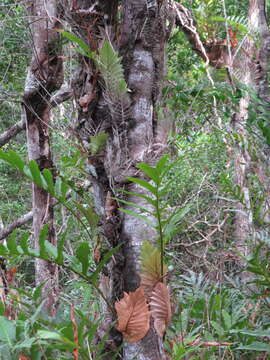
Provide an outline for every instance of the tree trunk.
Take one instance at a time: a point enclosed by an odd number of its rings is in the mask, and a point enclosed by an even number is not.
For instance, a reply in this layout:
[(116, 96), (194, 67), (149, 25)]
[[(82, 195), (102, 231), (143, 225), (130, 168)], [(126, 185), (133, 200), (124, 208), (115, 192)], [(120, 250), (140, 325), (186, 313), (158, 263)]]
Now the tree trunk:
[[(163, 144), (156, 144), (155, 138), (157, 134), (156, 113), (155, 107), (157, 103), (164, 66), (164, 51), (166, 35), (165, 26), (165, 1), (126, 0), (119, 6), (118, 1), (103, 1), (102, 5), (81, 1), (76, 3), (70, 13), (65, 16), (72, 19), (73, 30), (86, 42), (93, 51), (103, 46), (101, 39), (107, 38), (121, 54), (125, 77), (130, 94), (120, 99), (105, 85), (92, 61), (86, 58), (81, 59), (81, 66), (73, 83), (74, 94), (78, 104), (78, 124), (76, 130), (83, 146), (88, 153), (88, 171), (93, 183), (96, 211), (101, 216), (102, 228), (101, 233), (105, 246), (114, 247), (119, 244), (124, 244), (109, 264), (109, 274), (103, 274), (100, 283), (108, 298), (113, 303), (123, 297), (123, 291), (133, 291), (139, 286), (140, 280), (138, 276), (140, 248), (143, 240), (155, 241), (155, 234), (138, 219), (128, 215), (121, 215), (111, 199), (112, 195), (121, 196), (117, 189), (124, 188), (129, 191), (139, 192), (136, 186), (126, 181), (126, 176), (142, 176), (135, 166), (141, 161), (155, 163), (163, 151)], [(165, 358), (162, 341), (152, 327), (144, 339), (137, 343), (126, 343), (124, 347), (124, 359), (133, 359), (135, 355), (139, 359), (157, 360)], [(94, 136), (104, 132), (108, 134), (106, 149), (97, 155), (89, 152), (89, 136)], [(122, 24), (117, 23), (118, 11), (122, 11)], [(138, 198), (127, 196), (126, 201), (139, 202)], [(114, 320), (108, 315), (104, 328)], [(117, 338), (117, 331), (113, 332)]]
[[(54, 30), (59, 27), (57, 16), (56, 4), (54, 0), (35, 0), (30, 4), (29, 9), (31, 31), (33, 38), (33, 58), (26, 79), (23, 103), (26, 119), (27, 140), (29, 160), (34, 160), (38, 163), (40, 170), (49, 169), (54, 170), (50, 149), (49, 135), (50, 103), (51, 93), (60, 88), (63, 80), (62, 65), (62, 60), (58, 57), (60, 49), (59, 34)], [(38, 248), (38, 243), (40, 231), (44, 224), (48, 224), (48, 240), (54, 245), (56, 245), (56, 235), (54, 225), (53, 207), (52, 206), (53, 200), (47, 192), (33, 184), (32, 189), (33, 193), (32, 197), (33, 217), (33, 235), (35, 247)], [(44, 282), (42, 293), (45, 300), (45, 309), (53, 316), (56, 309), (58, 289), (58, 271), (57, 266), (49, 262), (38, 259), (35, 260), (35, 272), (36, 284), (38, 285)]]
[[(250, 200), (250, 191), (248, 185), (248, 174), (252, 172), (251, 160), (248, 149), (249, 145), (247, 130), (248, 108), (250, 101), (249, 94), (246, 94), (240, 101), (238, 113), (234, 114), (232, 123), (234, 131), (238, 134), (238, 141), (235, 148), (234, 164), (235, 170), (235, 182), (239, 187), (243, 196), (241, 204), (239, 203), (235, 217), (235, 235), (236, 247), (238, 251), (245, 255), (249, 253), (251, 244), (248, 243), (248, 240), (252, 241), (254, 236), (254, 224)], [(243, 45), (239, 59), (234, 59), (233, 64), (233, 70), (238, 70), (238, 75), (241, 71), (241, 82), (249, 88), (258, 89), (258, 94), (263, 100), (267, 101), (268, 97), (267, 74), (267, 60), (269, 56), (269, 50), (267, 50), (267, 44), (269, 44), (270, 38), (265, 16), (265, 5), (264, 1), (256, 0), (250, 0), (249, 5), (249, 25), (252, 33), (259, 33), (261, 36), (261, 47), (258, 55), (256, 50), (255, 41), (252, 37), (247, 35)], [(259, 70), (254, 60), (254, 56), (259, 57), (259, 62), (261, 62)], [(257, 165), (261, 169), (262, 163)], [(269, 199), (269, 193), (266, 198)]]
[[(259, 27), (260, 41), (260, 47), (257, 58), (258, 60), (258, 64), (256, 78), (256, 82), (258, 95), (263, 102), (265, 110), (269, 112), (270, 110), (269, 78), (268, 74), (269, 70), (270, 58), (270, 33), (267, 21), (265, 7), (266, 9), (266, 5), (265, 1), (260, 1), (257, 6), (258, 6)], [(256, 173), (261, 184), (264, 188), (265, 192), (265, 201), (261, 209), (261, 218), (264, 223), (270, 224), (270, 180), (269, 176), (270, 168), (270, 146), (269, 142), (263, 146), (260, 158), (261, 158), (257, 165)], [(269, 127), (268, 123), (263, 125)]]

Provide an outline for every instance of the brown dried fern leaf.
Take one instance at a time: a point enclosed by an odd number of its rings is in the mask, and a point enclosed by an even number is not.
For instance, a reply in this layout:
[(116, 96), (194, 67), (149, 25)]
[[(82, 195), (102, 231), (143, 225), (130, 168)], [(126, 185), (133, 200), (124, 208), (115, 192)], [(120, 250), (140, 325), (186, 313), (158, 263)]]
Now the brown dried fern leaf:
[(148, 241), (144, 241), (142, 245), (141, 252), (141, 272), (140, 276), (141, 278), (141, 284), (145, 289), (147, 295), (150, 295), (152, 290), (158, 282), (162, 282), (164, 277), (167, 272), (167, 267), (164, 263), (163, 270), (163, 278), (161, 272), (161, 255), (159, 249), (155, 247)]
[(119, 301), (115, 303), (115, 308), (117, 312), (118, 322), (117, 330), (121, 332), (128, 342), (136, 342), (140, 340), (145, 336), (149, 329), (150, 325), (150, 313), (146, 299), (144, 295), (144, 289), (140, 286), (135, 292), (125, 293), (124, 291), (124, 298)]
[(170, 296), (168, 288), (164, 283), (159, 282), (155, 287), (150, 298), (150, 304), (151, 314), (154, 319), (154, 326), (158, 334), (162, 337), (165, 332), (167, 327), (171, 320), (171, 311)]

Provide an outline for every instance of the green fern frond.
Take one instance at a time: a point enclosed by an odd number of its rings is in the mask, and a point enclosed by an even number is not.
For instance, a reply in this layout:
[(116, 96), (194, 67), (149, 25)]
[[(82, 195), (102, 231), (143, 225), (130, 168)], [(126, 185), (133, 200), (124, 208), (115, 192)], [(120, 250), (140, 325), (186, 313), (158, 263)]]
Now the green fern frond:
[(123, 97), (127, 92), (127, 87), (124, 76), (123, 68), (121, 63), (121, 59), (114, 50), (112, 46), (108, 40), (105, 40), (102, 47), (99, 52), (99, 54), (96, 58), (96, 63), (100, 71), (105, 83), (106, 89), (110, 94), (114, 94), (118, 98)]
[(95, 136), (90, 136), (90, 147), (91, 153), (95, 155), (99, 153), (105, 148), (108, 137), (108, 134), (106, 133), (101, 133)]

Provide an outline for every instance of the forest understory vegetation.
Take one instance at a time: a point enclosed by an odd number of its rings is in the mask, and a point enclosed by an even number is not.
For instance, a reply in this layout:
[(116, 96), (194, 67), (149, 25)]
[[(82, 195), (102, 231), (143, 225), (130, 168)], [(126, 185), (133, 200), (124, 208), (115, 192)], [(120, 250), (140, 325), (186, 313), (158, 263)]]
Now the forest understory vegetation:
[(267, 1), (252, 0), (236, 3), (230, 0), (142, 1), (89, 1), (60, 2), (33, 0), (29, 1), (2, 0), (0, 7), (0, 354), (2, 360), (98, 359), (181, 360), (270, 360), (270, 275), (269, 266), (270, 246), (269, 79), (269, 5)]

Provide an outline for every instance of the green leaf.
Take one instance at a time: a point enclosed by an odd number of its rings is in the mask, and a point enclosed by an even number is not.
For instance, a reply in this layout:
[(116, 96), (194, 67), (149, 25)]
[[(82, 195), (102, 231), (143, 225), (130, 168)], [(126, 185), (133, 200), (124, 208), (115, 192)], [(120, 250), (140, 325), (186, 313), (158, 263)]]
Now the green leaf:
[(44, 285), (44, 283), (42, 283), (34, 289), (32, 297), (34, 301), (36, 301), (41, 297), (42, 293), (42, 289)]
[(10, 253), (9, 252), (7, 248), (4, 244), (0, 243), (0, 255), (5, 256), (6, 256)]
[(74, 204), (85, 217), (87, 221), (91, 228), (93, 228), (97, 225), (99, 218), (99, 217), (95, 212), (92, 207), (85, 207), (79, 203), (75, 201), (74, 200)]
[(76, 255), (82, 265), (82, 273), (85, 275), (87, 275), (88, 270), (89, 266), (89, 262), (90, 248), (88, 243), (86, 242), (81, 242), (79, 246), (76, 251)]
[(42, 330), (38, 330), (37, 333), (37, 337), (41, 339), (50, 340), (55, 340), (63, 343), (73, 348), (77, 347), (77, 345), (73, 342), (71, 341), (67, 338), (63, 336), (59, 333), (54, 331)]
[(224, 334), (224, 330), (217, 322), (212, 320), (211, 323), (212, 327), (216, 330), (217, 333), (221, 338)]
[(17, 246), (16, 239), (18, 235), (18, 234), (17, 230), (16, 230), (12, 232), (12, 233), (9, 237), (7, 241), (7, 247), (11, 255), (18, 255), (19, 253), (17, 249)]
[[(119, 191), (125, 194), (126, 194), (137, 197), (141, 198), (145, 200), (150, 204), (155, 207), (157, 206), (157, 200), (155, 200), (143, 194), (132, 192), (121, 189), (116, 189)], [(121, 201), (117, 198), (116, 199), (117, 201)]]
[(0, 316), (0, 342), (5, 343), (9, 345), (9, 347), (13, 346), (14, 342), (16, 338), (16, 329), (15, 324), (13, 320), (9, 320), (5, 317), (4, 316)]
[(186, 205), (185, 207), (178, 209), (171, 215), (170, 215), (168, 219), (166, 219), (163, 223), (164, 230), (163, 231), (166, 238), (166, 241), (168, 241), (174, 236), (176, 231), (178, 231), (179, 223), (191, 209), (191, 205)]
[(156, 168), (160, 176), (167, 170), (167, 166), (166, 166), (169, 160), (169, 156), (170, 155), (166, 154), (162, 156), (156, 164)]
[[(44, 306), (44, 304), (46, 301), (46, 299), (44, 299), (35, 310), (34, 314), (30, 317), (29, 321), (31, 325), (35, 324), (40, 315), (40, 314), (43, 310)], [(41, 284), (43, 288), (44, 284), (45, 286), (46, 281), (45, 281)]]
[(56, 263), (60, 265), (63, 265), (64, 263), (64, 247), (66, 235), (68, 230), (66, 230), (62, 235), (58, 237), (57, 244), (57, 258), (55, 260)]
[(129, 215), (134, 216), (143, 221), (150, 226), (155, 229), (156, 229), (156, 225), (147, 218), (149, 217), (141, 215), (131, 210), (126, 209), (122, 208), (119, 208), (120, 211)]
[(28, 165), (31, 173), (33, 182), (40, 187), (43, 188), (43, 184), (41, 178), (41, 174), (37, 162), (33, 160), (31, 160)]
[[(27, 255), (31, 255), (29, 251), (28, 242), (28, 241), (30, 234), (28, 233), (24, 233), (21, 238), (20, 241), (19, 245), (23, 251), (24, 254)], [(19, 247), (17, 247), (18, 252), (19, 251)]]
[(46, 251), (45, 243), (48, 233), (48, 224), (45, 224), (41, 230), (39, 236), (39, 251), (40, 257), (44, 259), (48, 259), (48, 257)]
[(86, 56), (91, 57), (92, 55), (91, 51), (88, 45), (83, 41), (75, 35), (69, 32), (64, 31), (61, 29), (57, 29), (56, 31), (60, 32), (63, 36), (72, 42), (78, 45), (83, 51), (84, 56)]
[(15, 345), (13, 345), (13, 349), (14, 349), (31, 348), (34, 343), (36, 340), (36, 338), (29, 338)]
[(249, 345), (244, 345), (240, 346), (237, 348), (235, 349), (241, 350), (258, 351), (270, 353), (270, 345), (265, 343), (259, 342), (255, 342)]
[(108, 40), (105, 40), (102, 47), (99, 51), (98, 55), (95, 59), (96, 64), (100, 71), (105, 83), (108, 94), (115, 99), (121, 98), (126, 95), (128, 89), (127, 88), (125, 80), (123, 68), (121, 63), (121, 59), (114, 50), (111, 44)]
[(48, 169), (44, 169), (42, 173), (43, 176), (47, 185), (47, 191), (52, 195), (56, 194), (55, 193), (54, 186), (54, 182), (52, 174), (50, 170)]
[(47, 240), (45, 240), (45, 247), (47, 254), (51, 256), (54, 261), (57, 257), (57, 248), (51, 243)]
[(99, 324), (100, 323), (97, 323), (92, 326), (91, 327), (84, 335), (88, 338), (89, 343), (92, 343), (93, 340), (98, 328)]
[(239, 329), (234, 329), (229, 332), (231, 333), (240, 333), (246, 335), (258, 337), (270, 337), (270, 330), (247, 330), (243, 329), (237, 330)]
[[(15, 151), (12, 150), (7, 153), (8, 155), (8, 162), (14, 167), (21, 171), (23, 171), (23, 169), (25, 165), (25, 163), (21, 158)], [(0, 156), (1, 158), (1, 153)]]
[(229, 330), (232, 326), (232, 320), (230, 314), (224, 309), (222, 309), (222, 315), (224, 322), (226, 330)]
[(157, 188), (153, 186), (146, 181), (142, 179), (131, 177), (127, 177), (128, 180), (139, 185), (149, 191), (156, 196), (157, 196)]
[(108, 134), (106, 133), (101, 133), (95, 136), (90, 136), (90, 150), (93, 155), (97, 155), (98, 154), (106, 147), (106, 143), (108, 138)]
[(152, 215), (152, 213), (154, 212), (150, 211), (142, 206), (133, 202), (128, 201), (121, 199), (116, 199), (120, 202), (127, 205), (138, 209), (142, 211), (142, 212), (149, 213), (147, 214)]
[(154, 168), (149, 165), (144, 163), (141, 163), (137, 165), (137, 168), (142, 171), (152, 180), (158, 185), (160, 184), (160, 179), (158, 171)]
[(64, 201), (66, 197), (66, 194), (69, 188), (69, 185), (62, 179), (58, 177), (56, 180), (55, 185), (55, 194), (58, 199), (62, 199), (62, 201)]
[(114, 248), (113, 248), (106, 253), (103, 257), (101, 261), (99, 263), (96, 269), (92, 275), (91, 273), (91, 281), (94, 283), (96, 283), (98, 277), (103, 268), (109, 261), (113, 254), (116, 253), (122, 244), (119, 244), (119, 245)]

